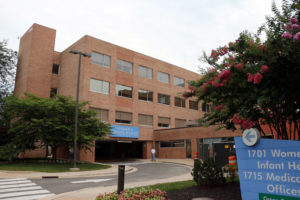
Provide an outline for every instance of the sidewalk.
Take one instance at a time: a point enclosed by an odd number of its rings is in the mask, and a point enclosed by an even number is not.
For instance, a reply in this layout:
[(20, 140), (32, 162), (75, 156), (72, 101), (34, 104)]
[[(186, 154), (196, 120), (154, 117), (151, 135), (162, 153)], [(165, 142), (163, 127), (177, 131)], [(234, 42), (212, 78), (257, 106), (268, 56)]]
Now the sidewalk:
[[(112, 167), (108, 169), (92, 171), (78, 172), (51, 173), (29, 172), (20, 172), (4, 171), (0, 171), (0, 178), (15, 178), (19, 177), (33, 179), (38, 179), (44, 176), (59, 176), (59, 178), (67, 178), (82, 177), (107, 175), (118, 174), (118, 165), (112, 165)], [(115, 191), (117, 190), (117, 186), (101, 186), (99, 187), (87, 188), (75, 191), (60, 194), (49, 197), (44, 198), (41, 200), (94, 200), (97, 195)], [(192, 178), (191, 173), (169, 178), (153, 180), (149, 181), (146, 180), (141, 182), (130, 183), (126, 184), (126, 178), (125, 181), (125, 188), (131, 188), (135, 187), (151, 185), (161, 183), (175, 182), (178, 181), (191, 180)], [(184, 165), (191, 167), (193, 166), (193, 159), (157, 159), (156, 162), (163, 163), (174, 163)], [(130, 164), (126, 165), (125, 172), (126, 174), (135, 172), (137, 170), (134, 166), (134, 162)], [(149, 160), (139, 160), (145, 162), (149, 162)]]

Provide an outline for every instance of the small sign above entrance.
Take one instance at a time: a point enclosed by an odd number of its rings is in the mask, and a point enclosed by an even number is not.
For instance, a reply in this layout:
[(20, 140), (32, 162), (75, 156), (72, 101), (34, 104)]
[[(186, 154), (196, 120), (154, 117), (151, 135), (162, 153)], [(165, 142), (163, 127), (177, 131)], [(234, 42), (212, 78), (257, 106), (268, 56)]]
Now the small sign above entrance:
[(126, 126), (112, 125), (111, 126), (112, 134), (111, 132), (110, 137), (114, 137), (127, 138), (139, 138), (139, 127)]

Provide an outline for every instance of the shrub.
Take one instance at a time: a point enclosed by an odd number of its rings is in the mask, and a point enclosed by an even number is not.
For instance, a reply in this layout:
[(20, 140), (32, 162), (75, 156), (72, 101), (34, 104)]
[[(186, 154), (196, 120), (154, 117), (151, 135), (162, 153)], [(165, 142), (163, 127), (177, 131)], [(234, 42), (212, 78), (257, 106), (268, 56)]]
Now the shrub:
[(207, 185), (212, 186), (225, 183), (225, 179), (221, 167), (217, 165), (215, 161), (213, 159), (209, 159), (204, 161), (201, 161), (197, 159), (195, 159), (194, 162), (194, 167), (192, 171), (193, 180), (199, 185)]
[(108, 193), (103, 195), (101, 194), (98, 196), (96, 200), (162, 200), (166, 199), (166, 192), (159, 190), (160, 189), (153, 190), (149, 188), (136, 188), (134, 189), (126, 190), (122, 192), (119, 194), (116, 193), (118, 192)]
[(235, 181), (236, 176), (237, 178), (237, 172), (238, 170), (237, 165), (227, 165), (224, 167), (224, 171), (228, 173), (229, 182), (232, 183), (236, 182)]

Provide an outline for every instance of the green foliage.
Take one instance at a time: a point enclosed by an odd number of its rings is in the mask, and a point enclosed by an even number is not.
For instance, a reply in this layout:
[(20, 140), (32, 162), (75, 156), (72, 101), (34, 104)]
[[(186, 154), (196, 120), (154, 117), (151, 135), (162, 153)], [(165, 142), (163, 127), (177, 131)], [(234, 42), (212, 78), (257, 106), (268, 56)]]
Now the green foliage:
[[(200, 80), (190, 82), (190, 92), (184, 96), (196, 96), (200, 102), (216, 105), (215, 109), (211, 112), (205, 114), (200, 122), (205, 125), (217, 125), (228, 129), (235, 130), (240, 127), (243, 129), (254, 127), (265, 134), (264, 129), (274, 136), (276, 132), (279, 138), (284, 139), (293, 139), (300, 138), (300, 119), (300, 92), (299, 94), (300, 86), (299, 82), (300, 72), (300, 39), (287, 39), (282, 36), (286, 31), (286, 25), (290, 20), (291, 17), (296, 18), (300, 21), (299, 8), (299, 0), (289, 1), (285, 0), (281, 9), (277, 9), (275, 2), (272, 6), (273, 16), (266, 17), (266, 24), (259, 28), (258, 33), (255, 35), (246, 31), (242, 32), (236, 41), (212, 51), (210, 56), (204, 54), (202, 59), (212, 66), (205, 72)], [(263, 43), (260, 37), (263, 31), (266, 35), (266, 39)], [(300, 28), (291, 32), (293, 34), (300, 33)], [(266, 127), (270, 127), (269, 131)]]
[(193, 180), (199, 185), (207, 185), (212, 186), (225, 183), (225, 179), (221, 167), (217, 165), (215, 161), (212, 159), (210, 159), (203, 161), (196, 159), (194, 161), (194, 167), (192, 171)]
[(16, 158), (18, 157), (19, 153), (20, 152), (16, 151), (15, 147), (12, 143), (8, 143), (8, 144), (1, 146), (0, 147), (0, 160), (6, 160), (11, 161)]
[[(74, 135), (75, 102), (71, 97), (61, 96), (57, 96), (51, 99), (38, 97), (26, 93), (24, 98), (19, 98), (12, 96), (6, 98), (6, 113), (10, 113), (8, 119), (12, 119), (8, 133), (13, 136), (12, 143), (15, 147), (15, 151), (18, 153), (39, 147), (51, 146), (53, 151), (54, 157), (55, 159), (57, 146), (73, 147)], [(104, 124), (94, 117), (95, 116), (95, 112), (86, 109), (87, 105), (87, 102), (83, 102), (79, 104), (78, 125), (78, 137), (77, 139), (79, 148), (89, 150), (93, 145), (93, 141), (102, 138), (106, 133), (110, 133), (110, 128), (109, 124)]]
[(236, 179), (238, 171), (237, 165), (226, 165), (224, 168), (224, 172), (228, 173), (228, 177), (227, 177), (230, 183), (234, 183)]
[(108, 193), (104, 195), (100, 194), (97, 198), (97, 200), (117, 200), (121, 199), (126, 200), (162, 200), (166, 199), (166, 192), (164, 192), (159, 189), (152, 190), (152, 189), (141, 187), (143, 188), (136, 188), (128, 190), (123, 191), (121, 194), (117, 194), (116, 192), (110, 193)]
[(14, 51), (6, 47), (7, 45), (7, 41), (5, 40), (1, 41), (0, 42), (0, 99), (3, 99), (6, 95), (12, 91), (14, 76), (15, 76), (16, 64), (17, 56), (17, 52)]

